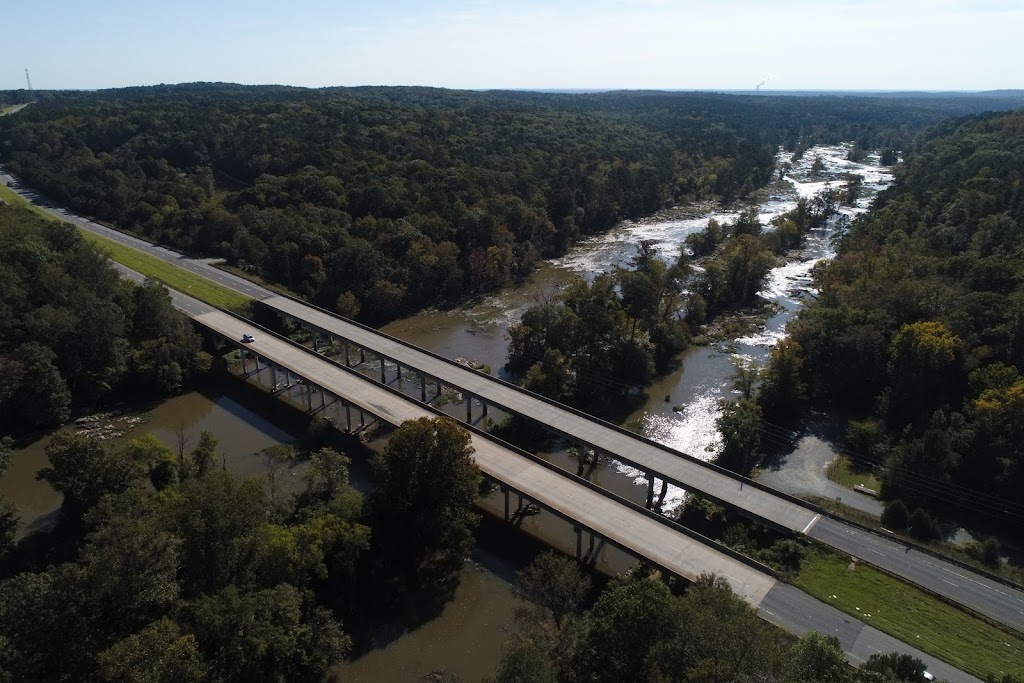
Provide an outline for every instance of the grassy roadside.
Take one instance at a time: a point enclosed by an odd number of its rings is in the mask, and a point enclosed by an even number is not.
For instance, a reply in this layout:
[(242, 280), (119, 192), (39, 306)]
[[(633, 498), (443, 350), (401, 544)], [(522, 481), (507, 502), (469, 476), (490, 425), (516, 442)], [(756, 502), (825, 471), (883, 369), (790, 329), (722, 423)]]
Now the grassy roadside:
[(858, 484), (876, 491), (880, 491), (880, 483), (873, 473), (856, 469), (853, 464), (846, 456), (839, 455), (828, 468), (828, 477), (836, 483), (851, 489)]
[(0, 182), (0, 198), (12, 206), (21, 206), (28, 209), (47, 220), (58, 220), (53, 216), (38, 206), (26, 200), (9, 187)]
[(1024, 676), (1024, 638), (948, 604), (943, 601), (869, 566), (858, 564), (851, 572), (848, 558), (814, 547), (809, 550), (793, 583), (805, 592), (878, 629), (983, 679), (989, 674)]
[[(250, 298), (215, 283), (205, 278), (180, 268), (173, 264), (96, 234), (79, 228), (82, 237), (108, 255), (112, 260), (160, 282), (169, 287), (190, 295), (209, 304), (237, 311), (245, 311), (251, 302)], [(0, 184), (0, 198), (13, 206), (24, 206), (47, 220), (59, 220), (38, 206), (26, 200), (5, 185)]]

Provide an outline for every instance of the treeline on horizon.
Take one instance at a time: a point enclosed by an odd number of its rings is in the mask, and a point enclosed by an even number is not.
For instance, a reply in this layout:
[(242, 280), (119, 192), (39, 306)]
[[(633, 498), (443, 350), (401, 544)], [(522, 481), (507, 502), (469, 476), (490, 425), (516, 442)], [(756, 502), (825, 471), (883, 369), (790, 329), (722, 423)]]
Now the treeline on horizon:
[(559, 255), (583, 235), (604, 231), (622, 219), (642, 217), (679, 201), (740, 198), (770, 180), (777, 148), (854, 140), (863, 148), (903, 148), (921, 128), (980, 104), (968, 99), (930, 100), (834, 97), (750, 97), (697, 93), (619, 92), (583, 95), (374, 87), (313, 90), (221, 84), (193, 84), (90, 92), (44, 92), (17, 116), (0, 118), (0, 160), (25, 183), (60, 202), (119, 227), (198, 255), (225, 257), (229, 263), (283, 285), (342, 314), (377, 323), (443, 301), (497, 288), (528, 274), (540, 259)]
[[(896, 183), (879, 197), (871, 211), (852, 225), (835, 260), (817, 271), (818, 296), (789, 327), (791, 365), (801, 369), (812, 401), (818, 405), (842, 406), (853, 413), (847, 434), (848, 452), (859, 466), (878, 470), (886, 499), (899, 499), (904, 512), (888, 517), (898, 526), (907, 524), (905, 509), (923, 505), (945, 518), (980, 518), (1019, 537), (1024, 509), (1024, 376), (1024, 147), (1024, 111), (954, 120), (939, 125), (920, 138), (897, 171)], [(935, 530), (915, 527), (910, 532), (927, 538)]]

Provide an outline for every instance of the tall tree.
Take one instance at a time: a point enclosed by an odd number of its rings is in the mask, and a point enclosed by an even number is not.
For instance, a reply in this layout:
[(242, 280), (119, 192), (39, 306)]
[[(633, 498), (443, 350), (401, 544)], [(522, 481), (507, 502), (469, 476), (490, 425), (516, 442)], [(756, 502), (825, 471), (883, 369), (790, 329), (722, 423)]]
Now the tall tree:
[(561, 630), (566, 619), (576, 612), (590, 588), (590, 578), (580, 573), (578, 564), (574, 560), (551, 551), (547, 551), (537, 556), (531, 564), (517, 573), (514, 589), (517, 594), (538, 605), (550, 613), (556, 627)]
[(406, 422), (393, 433), (384, 451), (372, 460), (378, 483), (372, 499), (375, 513), (382, 521), (384, 540), (398, 556), (398, 561), (410, 576), (425, 569), (432, 569), (444, 573), (460, 566), (472, 543), (472, 533), (478, 522), (478, 516), (472, 512), (472, 504), (478, 493), (480, 474), (474, 460), (469, 433), (451, 418), (421, 419)]

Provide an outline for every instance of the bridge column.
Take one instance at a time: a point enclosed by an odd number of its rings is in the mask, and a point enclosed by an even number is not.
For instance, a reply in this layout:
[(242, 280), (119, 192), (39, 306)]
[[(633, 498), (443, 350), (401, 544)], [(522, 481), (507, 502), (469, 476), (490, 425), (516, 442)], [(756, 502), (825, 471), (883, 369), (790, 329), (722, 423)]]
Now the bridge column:
[(308, 382), (308, 379), (304, 384), (305, 388), (307, 407), (307, 411), (312, 411), (312, 401), (313, 385)]
[(351, 404), (345, 402), (344, 405), (345, 409), (346, 421), (346, 431), (351, 434), (352, 430)]
[(326, 391), (322, 387), (318, 387), (319, 392), (321, 400), (320, 405), (321, 408), (324, 408), (326, 404)]
[(661, 486), (659, 494), (657, 501), (655, 505), (655, 509), (660, 513), (667, 493), (668, 485), (666, 480), (662, 478), (661, 482)]
[(586, 479), (590, 479), (597, 467), (599, 460), (599, 450), (595, 447), (593, 450), (593, 457), (587, 470), (584, 476)]
[(480, 401), (482, 409), (482, 416), (487, 416), (488, 410), (488, 406), (486, 402), (482, 399)]
[(276, 367), (271, 363), (268, 364), (271, 378), (271, 391), (276, 391), (277, 387), (276, 371)]
[(247, 353), (245, 348), (241, 346), (241, 355), (243, 371), (243, 374), (247, 374), (248, 370), (247, 369)]
[(359, 364), (361, 365), (365, 363), (365, 350), (361, 347), (360, 346), (359, 352), (360, 362)]
[(467, 411), (466, 422), (472, 424), (472, 408), (473, 396), (467, 392), (466, 394), (466, 401)]
[(576, 559), (581, 561), (582, 555), (582, 527), (574, 525), (573, 529), (575, 533), (576, 537)]
[(595, 547), (595, 535), (593, 531), (589, 531), (589, 544), (587, 552), (587, 557), (590, 559)]
[(396, 365), (397, 377), (396, 375), (397, 383), (397, 387), (399, 391), (402, 391), (403, 385), (402, 372), (402, 368), (400, 364), (396, 361)]
[(507, 486), (501, 486), (500, 489), (504, 496), (504, 518), (507, 523), (509, 521), (510, 511), (510, 501), (509, 490)]
[(586, 446), (581, 443), (576, 446), (577, 454), (577, 470), (576, 475), (581, 476), (583, 475), (585, 464)]
[(427, 399), (427, 379), (425, 373), (420, 372), (421, 388), (421, 402), (426, 403)]
[(654, 486), (654, 478), (652, 472), (646, 472), (645, 474), (648, 481), (648, 490), (647, 495), (646, 508), (649, 509), (653, 506)]
[(381, 377), (380, 381), (382, 384), (386, 384), (386, 361), (384, 356), (380, 356), (381, 366)]
[(365, 428), (366, 424), (365, 417), (365, 413), (360, 407), (359, 410), (360, 424), (361, 428)]
[(349, 345), (348, 341), (346, 340), (343, 345), (344, 363), (346, 367), (351, 367), (349, 352), (350, 352)]

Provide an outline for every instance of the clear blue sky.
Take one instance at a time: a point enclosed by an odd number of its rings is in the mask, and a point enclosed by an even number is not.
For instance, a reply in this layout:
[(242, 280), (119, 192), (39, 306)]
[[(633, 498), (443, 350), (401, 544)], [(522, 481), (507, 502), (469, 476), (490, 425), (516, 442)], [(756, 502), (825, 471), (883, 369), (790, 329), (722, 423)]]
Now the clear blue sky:
[(36, 88), (97, 88), (198, 81), (287, 84), (304, 86), (406, 84), (466, 88), (596, 88), (747, 89), (768, 78), (766, 89), (971, 89), (1024, 88), (1024, 0), (477, 0), (278, 0), (10, 0), (4, 8), (0, 89), (24, 88), (26, 66)]

